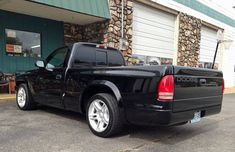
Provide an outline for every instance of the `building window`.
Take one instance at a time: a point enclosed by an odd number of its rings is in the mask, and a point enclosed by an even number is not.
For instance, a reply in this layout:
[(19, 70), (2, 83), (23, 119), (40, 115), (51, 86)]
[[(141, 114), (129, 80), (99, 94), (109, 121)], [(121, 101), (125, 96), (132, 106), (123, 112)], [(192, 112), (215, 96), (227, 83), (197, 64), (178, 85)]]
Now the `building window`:
[(132, 58), (129, 59), (128, 62), (129, 65), (170, 65), (168, 64), (172, 65), (173, 61), (173, 59), (167, 58), (158, 57), (152, 56), (147, 56), (134, 54), (133, 53)]
[(37, 57), (35, 58), (41, 57), (41, 34), (33, 32), (29, 32), (16, 30), (10, 29), (5, 29), (6, 39), (6, 51), (7, 55), (12, 56), (16, 56), (33, 57)]

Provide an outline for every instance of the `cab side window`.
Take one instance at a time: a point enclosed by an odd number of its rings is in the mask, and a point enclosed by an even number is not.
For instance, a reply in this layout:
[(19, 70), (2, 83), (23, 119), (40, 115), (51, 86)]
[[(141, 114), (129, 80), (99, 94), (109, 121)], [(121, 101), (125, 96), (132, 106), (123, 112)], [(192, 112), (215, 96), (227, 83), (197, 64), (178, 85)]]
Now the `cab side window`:
[(80, 46), (79, 49), (78, 47), (74, 55), (74, 61), (73, 65), (75, 66), (84, 65), (94, 65), (95, 63), (95, 53), (94, 49), (84, 46), (86, 47), (81, 46), (83, 47)]

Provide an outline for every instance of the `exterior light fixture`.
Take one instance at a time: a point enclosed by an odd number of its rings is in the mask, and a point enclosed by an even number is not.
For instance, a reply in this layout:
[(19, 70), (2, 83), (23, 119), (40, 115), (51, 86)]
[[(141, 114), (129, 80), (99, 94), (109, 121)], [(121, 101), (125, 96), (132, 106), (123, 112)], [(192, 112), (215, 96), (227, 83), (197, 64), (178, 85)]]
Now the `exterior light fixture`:
[(128, 42), (126, 38), (121, 38), (120, 41), (120, 50), (127, 50), (128, 48)]

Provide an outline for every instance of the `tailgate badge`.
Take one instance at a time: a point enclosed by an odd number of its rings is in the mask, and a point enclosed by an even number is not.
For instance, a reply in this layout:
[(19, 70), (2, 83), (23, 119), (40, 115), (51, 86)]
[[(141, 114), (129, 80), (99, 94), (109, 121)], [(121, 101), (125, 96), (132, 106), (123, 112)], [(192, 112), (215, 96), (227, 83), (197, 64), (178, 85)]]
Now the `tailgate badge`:
[(177, 77), (176, 81), (179, 82), (189, 82), (198, 83), (198, 79), (197, 78), (187, 77)]

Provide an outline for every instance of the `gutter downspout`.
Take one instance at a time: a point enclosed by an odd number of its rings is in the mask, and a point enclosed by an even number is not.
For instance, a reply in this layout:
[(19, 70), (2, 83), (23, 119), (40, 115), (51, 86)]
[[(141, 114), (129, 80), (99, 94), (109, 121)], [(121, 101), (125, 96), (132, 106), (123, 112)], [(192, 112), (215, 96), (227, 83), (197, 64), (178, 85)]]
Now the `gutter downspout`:
[(124, 36), (124, 0), (122, 0), (122, 3), (121, 14), (122, 12), (121, 19), (122, 24), (121, 27), (122, 25), (121, 30), (121, 38), (125, 37)]

